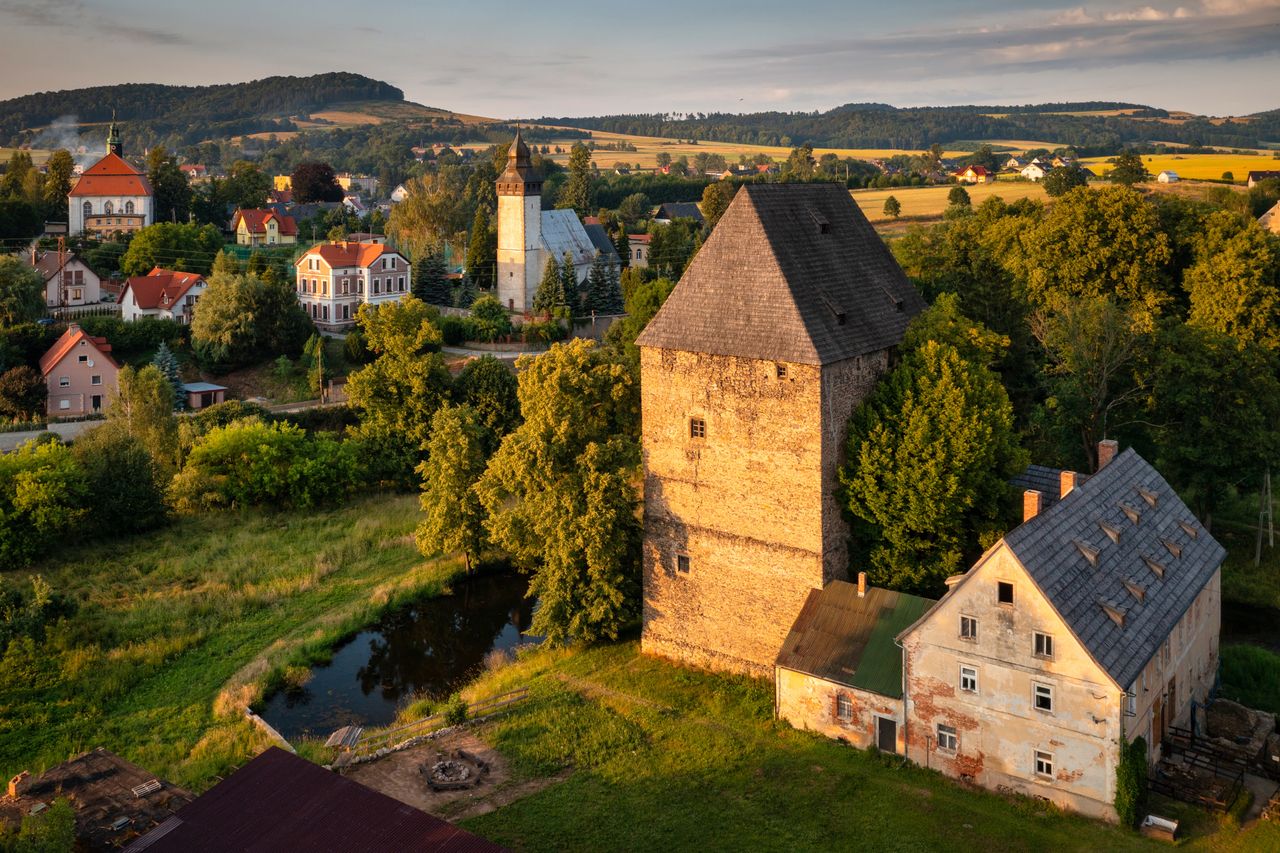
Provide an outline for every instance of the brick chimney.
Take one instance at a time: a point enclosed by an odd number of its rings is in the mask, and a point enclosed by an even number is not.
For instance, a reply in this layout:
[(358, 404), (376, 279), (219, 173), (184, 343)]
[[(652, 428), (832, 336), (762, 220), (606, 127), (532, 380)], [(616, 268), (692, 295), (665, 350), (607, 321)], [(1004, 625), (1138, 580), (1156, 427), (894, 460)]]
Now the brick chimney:
[(1064, 470), (1060, 472), (1060, 499), (1065, 497), (1077, 486), (1078, 476), (1076, 472)]
[(8, 794), (9, 798), (14, 799), (25, 794), (30, 787), (30, 776), (28, 772), (24, 770), (16, 776), (12, 777), (8, 784)]
[(859, 597), (865, 597), (867, 584), (866, 581), (866, 572), (859, 572), (857, 578), (857, 592)]
[(1098, 442), (1097, 449), (1097, 471), (1103, 468), (1118, 454), (1118, 441), (1110, 439), (1105, 439)]
[(1023, 522), (1029, 521), (1041, 512), (1043, 508), (1043, 493), (1037, 490), (1024, 490), (1023, 513)]

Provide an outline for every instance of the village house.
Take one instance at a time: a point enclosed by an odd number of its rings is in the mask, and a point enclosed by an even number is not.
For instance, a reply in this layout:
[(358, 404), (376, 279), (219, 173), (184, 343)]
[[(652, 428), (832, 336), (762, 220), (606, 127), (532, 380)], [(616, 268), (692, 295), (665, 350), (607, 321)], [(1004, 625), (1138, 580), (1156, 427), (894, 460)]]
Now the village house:
[(145, 276), (137, 276), (127, 279), (119, 297), (122, 319), (128, 323), (144, 318), (167, 319), (190, 325), (199, 299), (207, 287), (204, 277), (196, 273), (168, 270), (156, 266)]
[(411, 274), (407, 257), (383, 243), (344, 241), (315, 245), (295, 261), (297, 295), (301, 305), (319, 328), (328, 331), (352, 328), (360, 304), (376, 305), (398, 300), (411, 291)]
[(1004, 164), (1003, 168), (1006, 170), (1017, 171), (1022, 169), (1026, 165), (1023, 160), (1015, 156), (1010, 156)]
[(1263, 181), (1268, 180), (1280, 180), (1280, 170), (1255, 170), (1247, 172), (1246, 184), (1248, 188), (1253, 188)]
[(1163, 170), (1156, 177), (1157, 182), (1166, 184), (1179, 182), (1180, 179), (1178, 174), (1174, 171), (1170, 170)]
[(117, 126), (114, 119), (110, 126), (107, 142), (108, 153), (94, 165), (86, 169), (71, 189), (68, 198), (69, 231), (71, 235), (92, 234), (131, 233), (154, 222), (153, 191), (145, 175), (125, 160)]
[(628, 263), (630, 267), (643, 268), (648, 267), (648, 262), (651, 239), (651, 234), (627, 234), (630, 255)]
[(346, 193), (365, 194), (376, 197), (379, 180), (375, 177), (345, 173), (340, 173), (335, 176), (338, 184)]
[(191, 184), (198, 184), (207, 182), (211, 176), (207, 167), (202, 164), (183, 164), (178, 167), (188, 179)]
[(409, 190), (403, 183), (397, 185), (390, 194), (390, 201), (394, 204), (400, 203), (407, 199), (409, 195)]
[(699, 665), (771, 677), (780, 648), (811, 592), (848, 577), (847, 528), (835, 495), (848, 418), (890, 364), (906, 325), (925, 305), (848, 192), (835, 184), (759, 184), (743, 185), (661, 309), (639, 337), (644, 471), (643, 651)]
[(247, 246), (291, 245), (297, 242), (297, 225), (293, 217), (276, 213), (274, 210), (248, 209), (236, 211), (232, 221), (232, 230), (235, 234), (237, 244)]
[(975, 184), (985, 184), (994, 179), (985, 167), (978, 165), (970, 165), (964, 170), (956, 175), (957, 181), (962, 183)]
[(49, 417), (71, 417), (101, 412), (109, 404), (109, 395), (116, 389), (119, 366), (110, 355), (111, 347), (105, 338), (90, 336), (75, 324), (71, 324), (63, 334), (40, 359), (40, 369), (48, 387), (47, 410)]
[(1021, 169), (1020, 174), (1022, 177), (1035, 182), (1042, 180), (1047, 174), (1050, 167), (1037, 162), (1033, 162)]
[(697, 204), (691, 202), (681, 203), (667, 202), (658, 206), (652, 217), (654, 222), (661, 224), (669, 224), (677, 218), (691, 219), (699, 225), (703, 224), (704, 218)]
[(1264, 229), (1276, 234), (1280, 234), (1280, 201), (1279, 201), (1259, 217), (1258, 222)]
[(72, 307), (99, 303), (101, 299), (101, 279), (84, 261), (72, 252), (46, 252), (37, 254), (33, 251), (31, 262), (33, 267), (41, 276), (45, 283), (45, 303), (47, 307)]

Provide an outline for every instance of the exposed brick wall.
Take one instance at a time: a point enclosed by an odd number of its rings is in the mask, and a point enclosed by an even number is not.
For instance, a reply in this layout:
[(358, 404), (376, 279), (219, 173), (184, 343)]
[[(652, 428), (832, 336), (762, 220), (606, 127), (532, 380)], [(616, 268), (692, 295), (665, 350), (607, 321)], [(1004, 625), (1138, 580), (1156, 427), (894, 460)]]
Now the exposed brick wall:
[[(903, 709), (901, 700), (850, 687), (780, 667), (776, 672), (777, 715), (797, 728), (844, 740), (852, 745), (863, 748), (877, 744), (878, 716), (892, 718), (897, 725), (897, 752), (903, 751)], [(840, 719), (837, 710), (837, 696), (842, 694), (850, 700), (850, 719)]]

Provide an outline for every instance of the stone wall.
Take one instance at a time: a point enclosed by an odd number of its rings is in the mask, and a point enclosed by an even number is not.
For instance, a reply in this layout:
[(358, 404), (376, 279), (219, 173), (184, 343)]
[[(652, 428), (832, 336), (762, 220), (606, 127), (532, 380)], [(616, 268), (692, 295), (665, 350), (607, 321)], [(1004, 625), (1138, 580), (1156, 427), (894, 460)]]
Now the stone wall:
[[(897, 726), (897, 752), (901, 753), (904, 747), (902, 701), (842, 685), (790, 669), (778, 668), (776, 674), (777, 715), (796, 728), (843, 740), (854, 746), (863, 748), (877, 744), (878, 716), (893, 719)], [(847, 697), (850, 704), (850, 719), (841, 719), (837, 712), (837, 698), (840, 694)]]

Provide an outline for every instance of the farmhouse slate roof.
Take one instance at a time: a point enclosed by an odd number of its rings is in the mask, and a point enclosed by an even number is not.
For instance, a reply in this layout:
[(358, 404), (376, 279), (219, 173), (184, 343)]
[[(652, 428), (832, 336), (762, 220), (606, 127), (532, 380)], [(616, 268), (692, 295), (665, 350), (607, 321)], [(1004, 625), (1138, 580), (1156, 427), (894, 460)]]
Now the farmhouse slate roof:
[[(1050, 507), (1008, 533), (1003, 540), (1084, 647), (1121, 688), (1128, 689), (1223, 562), (1225, 550), (1200, 523), (1158, 472), (1130, 447)], [(1117, 624), (1102, 604), (1123, 613), (1122, 624)], [(1083, 550), (1094, 553), (1092, 561)]]
[(1034, 490), (1042, 492), (1042, 509), (1047, 507), (1058, 501), (1061, 489), (1061, 477), (1062, 469), (1032, 464), (1027, 467), (1024, 471), (1010, 480), (1010, 484), (1020, 491)]
[(896, 698), (902, 697), (902, 651), (894, 642), (897, 635), (926, 612), (936, 602), (921, 597), (869, 586), (864, 597), (858, 597), (856, 584), (836, 580), (820, 590), (811, 590), (776, 659), (776, 665), (834, 682)]
[(807, 364), (827, 364), (882, 350), (898, 343), (909, 320), (926, 305), (845, 188), (830, 183), (744, 185), (740, 190), (666, 302), (638, 339), (638, 346)]
[(654, 215), (654, 219), (668, 221), (680, 218), (692, 219), (698, 223), (704, 222), (704, 217), (696, 203), (688, 202), (667, 202), (660, 205)]
[(591, 242), (599, 253), (603, 256), (606, 263), (621, 264), (616, 248), (602, 224), (595, 217), (589, 217), (583, 224), (584, 230)]

